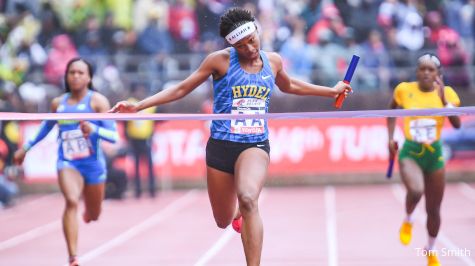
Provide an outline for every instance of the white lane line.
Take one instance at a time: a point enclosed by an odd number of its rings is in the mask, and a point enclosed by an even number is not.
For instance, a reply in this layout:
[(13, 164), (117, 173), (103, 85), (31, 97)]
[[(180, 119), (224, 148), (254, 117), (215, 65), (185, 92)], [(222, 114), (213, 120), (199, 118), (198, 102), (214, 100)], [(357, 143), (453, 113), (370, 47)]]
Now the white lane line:
[(328, 256), (328, 266), (338, 266), (338, 252), (337, 233), (336, 210), (336, 195), (334, 187), (330, 186), (326, 186), (324, 192), (325, 205), (326, 219), (326, 232), (327, 236)]
[(464, 196), (474, 201), (475, 201), (475, 189), (467, 184), (467, 183), (462, 182), (460, 183), (459, 184), (459, 189)]
[(237, 234), (232, 227), (228, 226), (228, 227), (219, 239), (204, 253), (194, 265), (197, 266), (203, 266), (219, 253), (219, 252), (233, 237), (237, 235)]
[[(126, 231), (118, 235), (114, 238), (108, 241), (96, 248), (79, 257), (79, 261), (81, 264), (92, 260), (103, 254), (108, 251), (124, 243), (136, 236), (155, 226), (157, 224), (174, 215), (193, 202), (199, 194), (196, 190), (192, 190), (187, 193), (178, 199), (174, 201), (158, 212), (140, 223), (130, 228)], [(65, 266), (69, 266), (66, 263)]]
[[(442, 231), (439, 231), (437, 238), (445, 247), (452, 251), (457, 251), (464, 250), (454, 244), (454, 242), (449, 239)], [(400, 186), (402, 185), (394, 184), (392, 187), (393, 194), (400, 203), (404, 205), (405, 200), (405, 194), (404, 189)], [(465, 265), (474, 266), (475, 266), (475, 262), (468, 256), (457, 256), (457, 258), (465, 263)], [(425, 226), (425, 222), (423, 218), (421, 213), (416, 209), (415, 214), (414, 212), (414, 217), (416, 221)]]
[(0, 242), (0, 251), (10, 248), (14, 247), (25, 242), (29, 241), (46, 234), (55, 230), (56, 229), (60, 228), (61, 223), (60, 220), (56, 220), (56, 221), (37, 227), (29, 231), (11, 238), (7, 240)]
[[(0, 243), (0, 251), (14, 247), (23, 243), (34, 239), (40, 237), (61, 227), (61, 220), (60, 219), (41, 226), (39, 226), (26, 232), (1, 242)], [(37, 199), (30, 201), (21, 206), (23, 207), (37, 204), (41, 201), (57, 196), (58, 194), (50, 195), (43, 196)], [(103, 205), (109, 204), (105, 201)]]
[[(195, 266), (203, 266), (207, 263), (222, 250), (223, 247), (235, 236), (239, 236), (239, 234), (235, 232), (232, 228), (232, 226), (228, 226), (224, 232), (218, 240), (202, 255), (194, 265)], [(263, 190), (260, 195), (259, 200), (259, 205), (260, 207), (267, 193)]]

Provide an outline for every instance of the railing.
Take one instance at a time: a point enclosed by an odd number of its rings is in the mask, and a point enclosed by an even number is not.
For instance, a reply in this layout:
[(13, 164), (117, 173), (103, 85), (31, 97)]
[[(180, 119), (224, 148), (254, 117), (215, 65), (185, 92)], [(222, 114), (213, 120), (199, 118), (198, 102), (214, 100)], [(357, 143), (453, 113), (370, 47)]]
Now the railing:
[[(115, 65), (121, 74), (120, 75), (125, 83), (146, 82), (150, 87), (151, 91), (159, 90), (165, 83), (171, 80), (182, 80), (196, 70), (206, 55), (202, 54), (186, 54), (182, 55), (165, 56), (161, 61), (149, 56), (127, 55), (117, 55), (107, 59), (111, 63)], [(413, 54), (405, 54), (406, 57), (410, 57), (413, 64), (409, 66), (386, 66), (374, 68), (365, 67), (364, 64), (360, 64), (355, 74), (355, 79), (354, 84), (362, 88), (363, 91), (373, 91), (377, 90), (390, 91), (400, 81), (415, 80), (416, 60), (416, 56), (414, 52)], [(462, 90), (474, 90), (475, 86), (475, 65), (469, 65), (457, 67), (443, 67), (444, 78), (448, 85), (452, 84), (456, 88)], [(340, 75), (344, 75), (344, 69), (337, 70), (338, 75), (333, 77), (321, 73), (324, 72), (314, 66), (311, 77), (307, 80), (324, 85), (334, 85), (333, 81), (341, 79)], [(398, 52), (393, 52), (393, 56), (397, 57), (405, 55)]]
[[(109, 98), (112, 103), (127, 98), (133, 86), (138, 83), (145, 85), (149, 90), (150, 95), (168, 86), (184, 79), (197, 69), (206, 55), (194, 53), (196, 54), (171, 55), (160, 58), (149, 56), (125, 54), (118, 54), (108, 57), (98, 57), (86, 58), (95, 65), (96, 72), (94, 82), (96, 87)], [(380, 94), (386, 99), (391, 93), (393, 88), (401, 81), (415, 80), (416, 66), (367, 68), (361, 63), (357, 69), (351, 85), (357, 90), (359, 95)], [(475, 82), (474, 78), (475, 70), (475, 65), (447, 68), (442, 69), (447, 85), (453, 86), (457, 92), (462, 92), (471, 95), (469, 102), (465, 101), (465, 105), (475, 105), (475, 99), (472, 102), (471, 98), (475, 98)], [(313, 83), (330, 86), (343, 77), (345, 66), (335, 71), (333, 76), (328, 75), (328, 71), (313, 67), (311, 77), (303, 77)], [(188, 97), (190, 105), (185, 108), (174, 108), (172, 104), (171, 111), (178, 110), (196, 112), (200, 111), (200, 103), (211, 95), (211, 85), (210, 81)], [(379, 102), (361, 100), (357, 105), (347, 104), (354, 109), (383, 108)], [(49, 94), (47, 98), (28, 111), (47, 112), (48, 104), (51, 97), (58, 96)], [(292, 101), (281, 103), (286, 106), (285, 111), (292, 111), (292, 105), (301, 107), (306, 105), (301, 102), (306, 100), (291, 97)], [(41, 68), (36, 68), (37, 73), (31, 76), (36, 77), (33, 82), (39, 84), (44, 81)], [(416, 62), (416, 53), (405, 55), (411, 59), (404, 59), (408, 62)], [(276, 92), (273, 98), (279, 98), (282, 93)], [(57, 94), (61, 93), (62, 89), (57, 89)], [(309, 107), (304, 110), (315, 110)], [(398, 57), (397, 53), (391, 55)], [(299, 109), (294, 111), (303, 111)]]

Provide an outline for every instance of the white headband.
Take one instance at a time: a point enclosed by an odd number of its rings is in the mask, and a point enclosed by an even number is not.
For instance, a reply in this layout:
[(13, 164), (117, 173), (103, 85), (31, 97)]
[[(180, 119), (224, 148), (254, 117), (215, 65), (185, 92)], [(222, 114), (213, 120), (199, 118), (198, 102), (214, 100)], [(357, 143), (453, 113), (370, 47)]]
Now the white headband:
[(239, 41), (253, 33), (256, 29), (254, 22), (247, 22), (234, 30), (225, 37), (228, 42), (232, 45), (233, 45)]

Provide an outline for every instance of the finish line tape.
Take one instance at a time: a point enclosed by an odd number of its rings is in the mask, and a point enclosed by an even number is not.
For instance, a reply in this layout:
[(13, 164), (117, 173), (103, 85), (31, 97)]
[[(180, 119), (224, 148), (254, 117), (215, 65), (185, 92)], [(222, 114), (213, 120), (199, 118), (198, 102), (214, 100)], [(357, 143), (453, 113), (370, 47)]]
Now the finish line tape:
[(466, 116), (475, 115), (475, 106), (468, 107), (448, 108), (414, 109), (371, 110), (355, 111), (338, 111), (316, 112), (301, 112), (279, 113), (253, 114), (191, 114), (169, 113), (160, 114), (130, 113), (28, 113), (0, 112), (0, 121), (5, 120), (31, 121), (40, 120), (168, 120), (219, 120), (252, 119), (306, 119), (310, 118), (314, 119), (329, 118), (379, 118), (394, 117), (417, 116)]

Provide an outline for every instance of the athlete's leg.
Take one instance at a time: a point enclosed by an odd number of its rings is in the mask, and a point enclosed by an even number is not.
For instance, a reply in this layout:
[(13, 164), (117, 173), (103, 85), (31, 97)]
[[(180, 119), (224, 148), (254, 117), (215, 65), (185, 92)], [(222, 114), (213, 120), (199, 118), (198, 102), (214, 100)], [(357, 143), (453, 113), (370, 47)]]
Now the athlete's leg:
[(444, 192), (445, 184), (445, 170), (446, 169), (442, 168), (429, 174), (426, 174), (424, 179), (425, 181), (425, 194), (426, 200), (427, 222), (427, 228), (429, 236), (433, 238), (437, 237), (440, 228), (441, 220), (440, 210)]
[(405, 205), (406, 213), (409, 217), (413, 212), (421, 198), (423, 194), (424, 190), (424, 176), (422, 171), (415, 161), (411, 159), (405, 158), (400, 161), (400, 165), (401, 177), (407, 191)]
[(243, 220), (241, 232), (241, 236), (246, 257), (247, 265), (259, 265), (261, 257), (263, 238), (263, 226), (258, 207), (258, 199), (266, 178), (269, 161), (269, 156), (264, 150), (257, 148), (249, 148), (241, 153), (238, 158), (235, 165), (235, 180), (240, 212), (242, 216)]
[(135, 193), (135, 197), (140, 199), (142, 191), (141, 185), (140, 168), (140, 158), (141, 156), (138, 145), (136, 140), (132, 140), (133, 146), (133, 151), (132, 151), (134, 159), (134, 173)]
[(66, 241), (69, 257), (77, 256), (78, 223), (77, 214), (80, 198), (83, 190), (84, 184), (83, 178), (77, 170), (71, 168), (65, 167), (59, 171), (59, 185), (65, 199), (65, 208), (63, 214), (62, 220), (63, 226), (63, 230)]
[(151, 197), (155, 197), (156, 193), (156, 188), (157, 190), (155, 176), (154, 172), (153, 161), (152, 155), (151, 144), (152, 139), (148, 139), (150, 140), (144, 141), (144, 151), (143, 153), (146, 158), (147, 163), (148, 167), (148, 177), (149, 177), (148, 181), (148, 186), (149, 192)]
[(208, 192), (211, 205), (214, 217), (218, 227), (222, 228), (226, 228), (231, 222), (235, 215), (236, 210), (237, 200), (236, 192), (234, 184), (234, 178), (232, 174), (207, 166), (207, 180)]
[(101, 211), (102, 202), (104, 198), (105, 190), (105, 182), (95, 184), (86, 184), (84, 188), (84, 195), (85, 209), (84, 218), (85, 222), (95, 221), (99, 218)]

